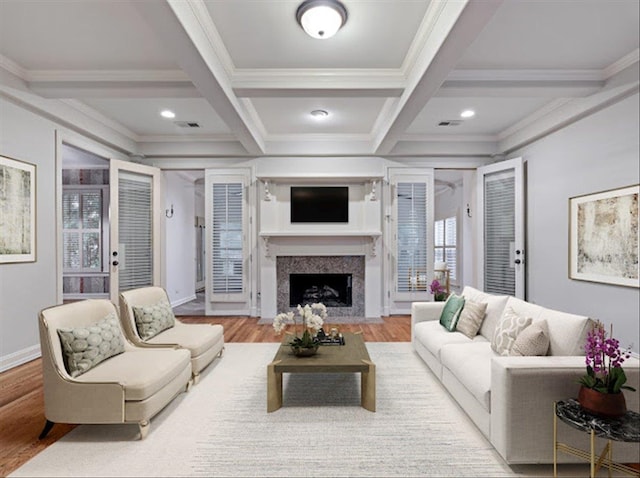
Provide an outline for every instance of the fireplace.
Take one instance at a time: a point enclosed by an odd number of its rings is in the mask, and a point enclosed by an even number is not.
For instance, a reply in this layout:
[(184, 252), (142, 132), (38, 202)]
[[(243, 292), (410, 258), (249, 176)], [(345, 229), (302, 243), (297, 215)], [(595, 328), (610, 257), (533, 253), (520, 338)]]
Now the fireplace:
[(289, 303), (290, 307), (295, 307), (299, 304), (303, 305), (321, 301), (326, 307), (352, 307), (352, 274), (328, 273), (311, 273), (307, 274), (297, 273), (289, 274)]

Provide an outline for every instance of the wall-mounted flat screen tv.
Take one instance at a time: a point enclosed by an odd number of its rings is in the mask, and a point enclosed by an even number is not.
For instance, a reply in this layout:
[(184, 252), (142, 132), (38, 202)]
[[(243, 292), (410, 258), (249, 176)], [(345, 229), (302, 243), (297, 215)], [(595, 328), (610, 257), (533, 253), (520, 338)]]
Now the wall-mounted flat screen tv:
[(304, 187), (299, 187), (293, 186), (291, 189), (291, 223), (348, 223), (349, 219), (348, 211), (349, 207), (348, 187), (318, 187), (314, 186)]

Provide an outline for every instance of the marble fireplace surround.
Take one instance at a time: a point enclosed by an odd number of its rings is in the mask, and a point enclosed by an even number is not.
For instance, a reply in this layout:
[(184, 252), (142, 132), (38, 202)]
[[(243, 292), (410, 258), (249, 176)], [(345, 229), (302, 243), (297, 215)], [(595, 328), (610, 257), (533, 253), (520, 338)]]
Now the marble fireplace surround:
[(365, 255), (356, 256), (279, 256), (276, 260), (277, 302), (277, 311), (296, 311), (295, 307), (289, 307), (290, 273), (314, 273), (321, 274), (325, 273), (352, 274), (352, 307), (332, 307), (328, 308), (329, 315), (335, 317), (365, 317)]

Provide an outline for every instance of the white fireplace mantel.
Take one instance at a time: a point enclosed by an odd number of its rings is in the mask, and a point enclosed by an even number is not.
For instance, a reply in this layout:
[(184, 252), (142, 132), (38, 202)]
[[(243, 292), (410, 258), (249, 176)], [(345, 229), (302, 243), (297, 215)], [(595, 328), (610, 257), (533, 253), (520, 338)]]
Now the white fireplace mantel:
[(259, 236), (263, 239), (265, 255), (270, 258), (271, 256), (269, 249), (269, 242), (271, 238), (300, 238), (321, 237), (325, 237), (340, 238), (338, 237), (353, 238), (362, 237), (369, 238), (371, 242), (371, 254), (374, 258), (376, 255), (376, 245), (378, 240), (382, 235), (381, 231), (342, 231), (338, 232), (334, 231), (315, 231), (311, 232), (299, 231), (264, 231), (259, 233)]

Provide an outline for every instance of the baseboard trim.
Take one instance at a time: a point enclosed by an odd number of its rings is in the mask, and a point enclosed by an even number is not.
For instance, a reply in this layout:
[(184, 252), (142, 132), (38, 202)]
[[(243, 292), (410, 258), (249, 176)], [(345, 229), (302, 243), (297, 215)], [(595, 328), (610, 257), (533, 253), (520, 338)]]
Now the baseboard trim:
[(194, 300), (197, 298), (196, 294), (192, 294), (194, 295), (184, 298), (183, 298), (171, 303), (172, 308), (176, 307), (183, 304)]
[(23, 364), (33, 360), (41, 356), (40, 345), (35, 345), (30, 347), (29, 347), (4, 356), (0, 356), (0, 373)]

